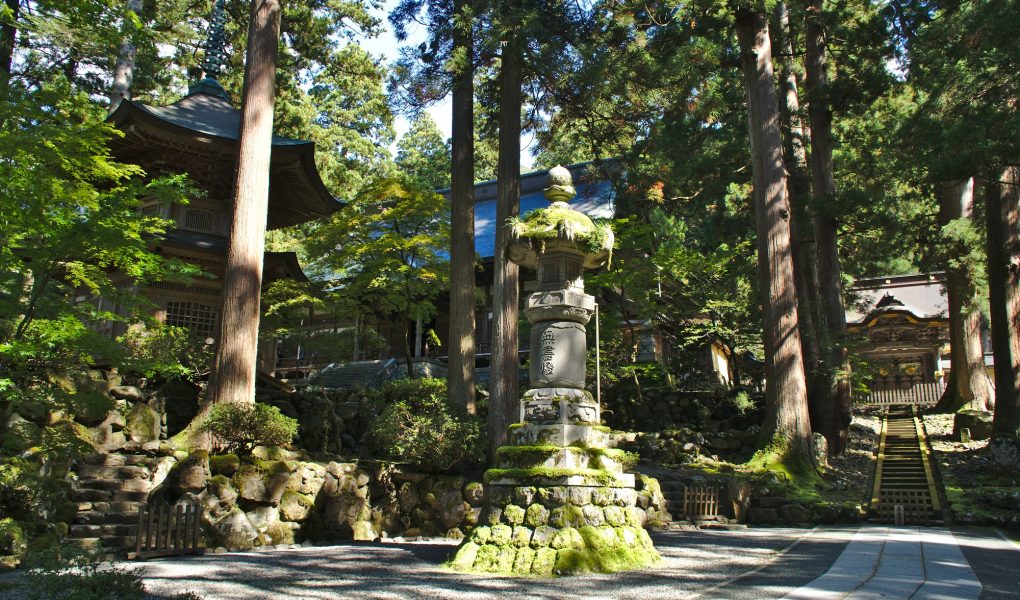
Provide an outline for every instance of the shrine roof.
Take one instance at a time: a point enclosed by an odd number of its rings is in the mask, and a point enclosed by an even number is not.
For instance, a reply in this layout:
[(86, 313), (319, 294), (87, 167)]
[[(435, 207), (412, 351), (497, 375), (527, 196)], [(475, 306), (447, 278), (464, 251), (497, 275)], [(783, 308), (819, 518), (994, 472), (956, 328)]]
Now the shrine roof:
[[(200, 92), (190, 94), (178, 101), (166, 106), (151, 106), (128, 100), (122, 101), (121, 105), (129, 103), (134, 107), (170, 124), (189, 129), (197, 133), (213, 136), (237, 142), (240, 128), (240, 111), (232, 106), (230, 102), (221, 96)], [(272, 143), (274, 147), (281, 146), (313, 145), (313, 142), (274, 135)], [(111, 117), (111, 121), (117, 124), (119, 108)]]
[(894, 312), (908, 313), (918, 319), (928, 320), (946, 318), (948, 307), (944, 286), (944, 273), (931, 273), (878, 277), (858, 280), (850, 290), (850, 295), (856, 299), (847, 306), (846, 317), (848, 325), (860, 325), (873, 318), (876, 314)]
[[(206, 189), (210, 196), (232, 197), (233, 178), (240, 124), (240, 111), (233, 107), (217, 85), (195, 85), (187, 97), (166, 106), (152, 106), (125, 99), (107, 119), (124, 133), (124, 137), (111, 140), (110, 146), (121, 160), (138, 164), (154, 175), (167, 171), (188, 173), (197, 185)], [(272, 142), (268, 228), (273, 229), (298, 224), (333, 213), (343, 206), (325, 187), (314, 161), (314, 142), (273, 135)]]

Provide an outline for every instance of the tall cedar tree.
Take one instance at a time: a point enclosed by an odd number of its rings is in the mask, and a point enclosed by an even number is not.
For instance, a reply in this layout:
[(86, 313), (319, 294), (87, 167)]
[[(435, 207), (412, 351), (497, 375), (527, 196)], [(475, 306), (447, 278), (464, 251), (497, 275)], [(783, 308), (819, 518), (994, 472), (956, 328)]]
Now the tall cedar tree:
[[(981, 335), (981, 314), (974, 275), (968, 267), (960, 264), (956, 257), (963, 253), (962, 248), (951, 255), (946, 267), (946, 288), (948, 303), (951, 355), (951, 369), (946, 390), (934, 410), (938, 412), (955, 412), (961, 409), (988, 410), (994, 403), (994, 391), (985, 368)], [(944, 231), (968, 226), (974, 217), (974, 178), (968, 178), (947, 183), (940, 190), (940, 217)]]
[(1002, 170), (1000, 176), (987, 184), (986, 195), (988, 276), (992, 347), (995, 363), (995, 378), (996, 400), (994, 419), (995, 444), (1005, 443), (1020, 450), (1020, 167), (1012, 166)]
[[(788, 171), (788, 190), (791, 207), (791, 229), (796, 287), (798, 296), (798, 321), (808, 381), (813, 382), (820, 363), (816, 312), (818, 304), (816, 294), (818, 286), (810, 206), (810, 180), (808, 172), (806, 145), (807, 136), (801, 114), (797, 62), (793, 46), (794, 34), (787, 5), (780, 1), (773, 10), (775, 38), (781, 52), (780, 83), (784, 93), (779, 96), (784, 135), (784, 158)], [(809, 410), (814, 424), (819, 409), (817, 397), (809, 385)]]
[(786, 463), (791, 472), (802, 477), (812, 477), (810, 450), (810, 428), (804, 370), (797, 315), (797, 299), (794, 279), (790, 229), (790, 216), (778, 105), (775, 88), (768, 22), (761, 10), (743, 8), (737, 10), (735, 18), (747, 99), (757, 233), (759, 276), (764, 329), (766, 386), (767, 400), (761, 452), (765, 461), (780, 460)]
[(494, 259), (493, 310), (494, 314), (489, 415), (488, 413), (489, 459), (493, 460), (497, 448), (506, 444), (509, 425), (518, 421), (519, 339), (518, 325), (519, 313), (519, 265), (508, 260), (507, 245), (509, 241), (508, 219), (520, 213), (520, 147), (523, 67), (522, 62), (522, 50), (516, 13), (520, 10), (520, 2), (512, 0), (503, 4), (506, 34), (502, 44), (499, 79), (499, 149), (497, 182), (496, 235)]
[(812, 187), (814, 198), (814, 234), (816, 255), (818, 315), (817, 331), (820, 335), (822, 360), (816, 373), (813, 391), (818, 409), (812, 420), (813, 429), (825, 436), (831, 454), (840, 454), (845, 448), (851, 417), (851, 403), (849, 379), (849, 363), (846, 342), (846, 322), (838, 244), (836, 219), (826, 210), (836, 193), (833, 156), (832, 113), (827, 99), (829, 79), (825, 31), (822, 24), (822, 0), (810, 0), (805, 12), (805, 26), (806, 46), (805, 63), (811, 147), (810, 160)]
[(276, 66), (280, 29), (281, 7), (279, 0), (253, 0), (251, 11), (239, 134), (237, 169), (228, 254), (222, 296), (219, 342), (207, 397), (210, 403), (254, 403), (261, 287), (267, 216)]
[(475, 297), (474, 202), (473, 198), (474, 172), (474, 114), (473, 5), (471, 0), (455, 0), (454, 6), (453, 50), (451, 62), (455, 68), (452, 95), (452, 164), (451, 175), (450, 314), (448, 364), (448, 392), (452, 405), (461, 407), (469, 413), (475, 413)]

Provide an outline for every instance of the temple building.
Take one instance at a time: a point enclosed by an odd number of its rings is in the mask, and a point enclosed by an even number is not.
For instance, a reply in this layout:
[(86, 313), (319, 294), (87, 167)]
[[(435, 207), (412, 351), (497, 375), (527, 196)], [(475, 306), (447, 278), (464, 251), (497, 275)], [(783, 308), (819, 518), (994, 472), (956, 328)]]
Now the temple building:
[(948, 305), (944, 289), (944, 275), (940, 273), (878, 277), (858, 280), (850, 292), (856, 301), (846, 310), (848, 332), (854, 338), (858, 353), (870, 366), (870, 397), (857, 399), (866, 402), (888, 403), (897, 400), (903, 402), (936, 403), (941, 395), (948, 369), (949, 337)]
[[(240, 122), (240, 112), (217, 79), (222, 62), (222, 3), (217, 3), (203, 66), (205, 75), (182, 99), (167, 106), (150, 106), (124, 98), (107, 119), (125, 135), (110, 141), (111, 152), (119, 161), (141, 166), (148, 177), (187, 173), (193, 185), (205, 193), (184, 205), (163, 206), (155, 199), (143, 201), (142, 211), (174, 221), (176, 225), (152, 243), (156, 252), (197, 265), (212, 276), (184, 284), (173, 282), (154, 283), (139, 291), (156, 306), (155, 316), (166, 324), (189, 328), (194, 335), (215, 342), (231, 220)], [(302, 223), (334, 213), (343, 205), (327, 190), (316, 167), (314, 142), (273, 136), (267, 230), (273, 230)], [(265, 252), (263, 286), (283, 277), (305, 279), (294, 252)], [(121, 334), (111, 324), (109, 334)]]

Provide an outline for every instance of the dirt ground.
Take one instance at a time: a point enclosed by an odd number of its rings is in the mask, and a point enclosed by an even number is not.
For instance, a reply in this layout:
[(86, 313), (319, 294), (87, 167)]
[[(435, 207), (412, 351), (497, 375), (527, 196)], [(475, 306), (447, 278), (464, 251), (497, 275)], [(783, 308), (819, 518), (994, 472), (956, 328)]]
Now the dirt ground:
[(846, 451), (842, 455), (829, 458), (829, 467), (825, 474), (826, 479), (838, 489), (851, 490), (857, 493), (856, 497), (863, 501), (870, 498), (870, 485), (873, 475), (873, 458), (881, 424), (880, 413), (872, 408), (854, 408), (853, 420), (850, 427)]

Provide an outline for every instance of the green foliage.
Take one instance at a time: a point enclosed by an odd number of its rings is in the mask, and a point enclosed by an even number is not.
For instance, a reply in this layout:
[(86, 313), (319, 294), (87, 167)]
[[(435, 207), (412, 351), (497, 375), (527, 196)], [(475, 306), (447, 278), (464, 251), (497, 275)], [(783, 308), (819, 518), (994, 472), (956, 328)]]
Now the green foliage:
[(122, 372), (137, 373), (146, 377), (164, 380), (177, 379), (189, 379), (208, 371), (211, 365), (213, 352), (212, 347), (206, 340), (198, 339), (186, 328), (154, 323), (144, 329), (131, 329), (117, 340), (125, 348), (125, 354), (118, 366)]
[(412, 122), (409, 130), (398, 142), (395, 163), (402, 171), (418, 180), (422, 186), (433, 189), (445, 188), (450, 186), (451, 150), (448, 141), (444, 139), (434, 120), (428, 113), (422, 113)]
[(64, 548), (58, 553), (44, 553), (33, 557), (33, 567), (24, 574), (24, 593), (29, 600), (140, 600), (146, 597), (142, 570), (137, 567), (114, 566), (102, 563), (98, 556), (70, 548)]
[(421, 186), (408, 176), (398, 174), (383, 177), (364, 187), (358, 197), (316, 230), (306, 241), (307, 252), (313, 260), (311, 270), (331, 288), (325, 298), (346, 315), (370, 315), (401, 322), (430, 319), (436, 312), (435, 300), (448, 284), (449, 269), (448, 264), (449, 226), (448, 207), (443, 197)]
[(224, 452), (242, 457), (250, 456), (256, 447), (261, 446), (271, 447), (289, 445), (298, 432), (298, 421), (282, 414), (277, 407), (259, 403), (245, 404), (226, 403), (215, 405), (201, 427), (202, 431), (212, 434)]
[[(99, 330), (108, 324), (140, 322), (144, 317), (146, 303), (127, 289), (160, 280), (180, 280), (201, 273), (198, 268), (167, 260), (149, 249), (150, 240), (163, 234), (169, 221), (143, 215), (139, 210), (141, 197), (182, 204), (192, 191), (183, 177), (165, 177), (143, 182), (139, 168), (114, 161), (106, 143), (116, 132), (104, 120), (103, 110), (60, 79), (32, 90), (10, 87), (0, 109), (0, 210), (0, 356), (0, 387), (13, 388), (16, 395), (45, 381), (45, 371), (73, 369), (90, 363), (97, 354), (116, 363), (123, 350)], [(102, 295), (104, 306), (95, 300)]]
[(477, 417), (461, 414), (449, 403), (445, 380), (424, 378), (393, 381), (369, 392), (370, 396), (382, 409), (373, 424), (370, 439), (390, 459), (410, 462), (428, 472), (444, 472), (472, 467), (484, 458), (485, 445), (483, 421)]
[(0, 464), (0, 515), (15, 521), (26, 536), (30, 538), (46, 531), (61, 517), (67, 516), (67, 489), (63, 482), (47, 476), (37, 463), (23, 458), (5, 457)]

